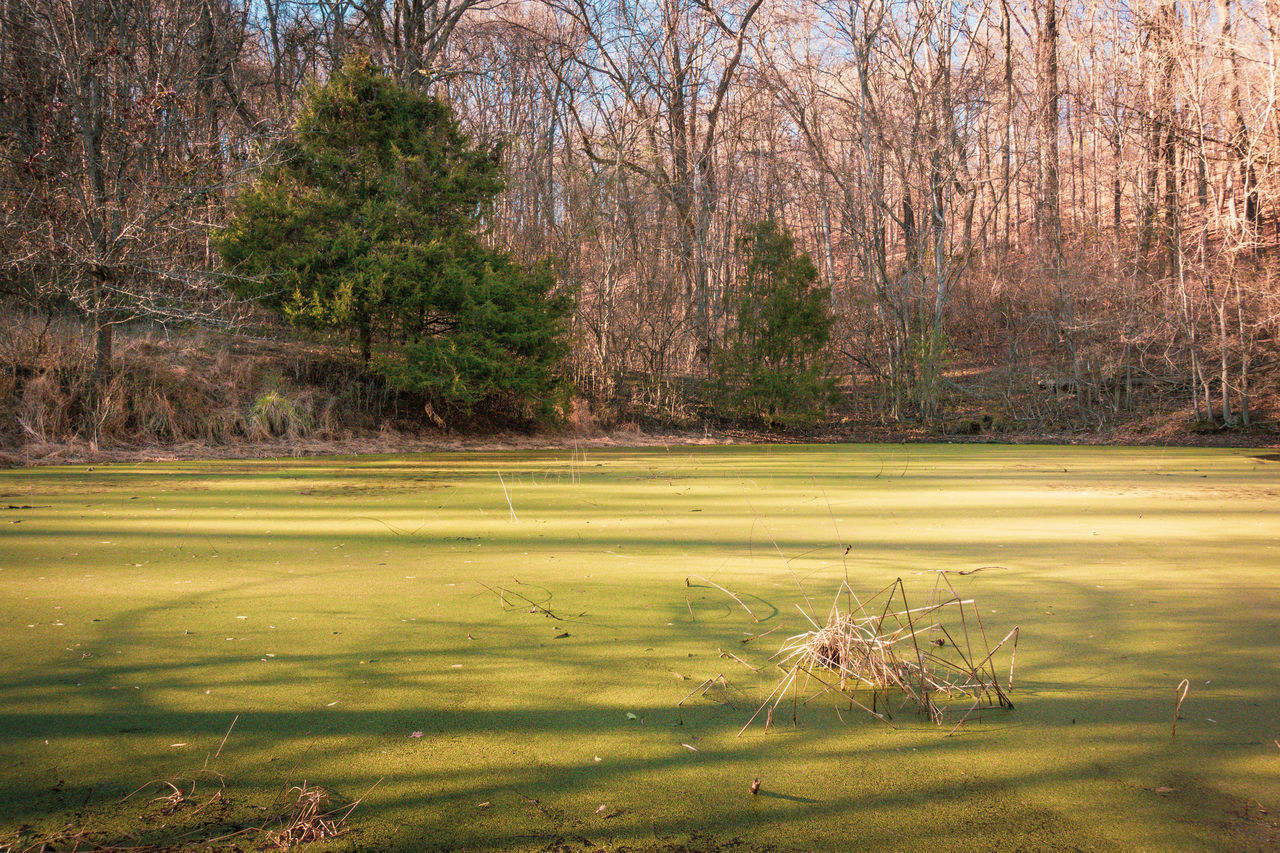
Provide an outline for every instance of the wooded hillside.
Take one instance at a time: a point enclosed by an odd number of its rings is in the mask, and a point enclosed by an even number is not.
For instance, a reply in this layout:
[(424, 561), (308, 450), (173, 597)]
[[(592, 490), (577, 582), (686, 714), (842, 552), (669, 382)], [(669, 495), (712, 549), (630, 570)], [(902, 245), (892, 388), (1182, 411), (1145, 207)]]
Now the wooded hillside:
[[(810, 258), (833, 321), (817, 361), (836, 382), (826, 418), (926, 424), (943, 431), (1097, 429), (1156, 410), (1207, 428), (1254, 425), (1275, 415), (1280, 314), (1280, 0), (808, 0), (258, 0), (0, 0), (0, 294), (8, 340), (0, 351), (5, 443), (70, 436), (216, 441), (251, 434), (252, 408), (270, 391), (301, 410), (299, 422), (376, 429), (384, 407), (406, 425), (443, 423), (428, 403), (361, 370), (359, 354), (398, 344), (395, 312), (356, 335), (300, 338), (238, 295), (251, 271), (223, 262), (216, 244), (238, 194), (276, 161), (311, 93), (357, 54), (403, 86), (446, 102), (471, 144), (500, 158), (504, 189), (476, 209), (481, 241), (529, 268), (546, 261), (560, 295), (575, 300), (564, 372), (596, 422), (783, 423), (718, 392), (752, 290), (747, 236), (767, 222)], [(221, 381), (199, 403), (172, 395), (174, 335), (196, 329), (251, 333), (297, 349), (233, 395)], [(213, 412), (158, 428), (139, 407), (139, 387), (168, 407)], [(450, 427), (499, 422), (502, 412), (469, 413)], [(160, 364), (138, 366), (147, 346)]]

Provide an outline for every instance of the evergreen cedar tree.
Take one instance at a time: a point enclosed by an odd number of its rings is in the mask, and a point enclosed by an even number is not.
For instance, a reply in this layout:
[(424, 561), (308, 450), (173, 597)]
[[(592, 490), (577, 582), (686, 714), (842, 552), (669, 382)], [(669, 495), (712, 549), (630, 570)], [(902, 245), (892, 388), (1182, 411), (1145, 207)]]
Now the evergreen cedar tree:
[(526, 270), (505, 253), (485, 247), (478, 238), (480, 214), (504, 186), (497, 154), (472, 146), (445, 103), (392, 80), (366, 57), (355, 57), (309, 94), (293, 129), (260, 177), (236, 196), (229, 225), (217, 235), (217, 247), (234, 273), (234, 286), (305, 327), (338, 330), (355, 336), (364, 360), (396, 387), (425, 395), (429, 413), (470, 417), (480, 412), (540, 420), (552, 418), (567, 391), (555, 368), (568, 349), (565, 340), (572, 299), (553, 292), (556, 281), (547, 263)]
[(737, 324), (729, 329), (717, 359), (725, 415), (757, 422), (769, 428), (806, 425), (818, 421), (834, 394), (835, 383), (825, 351), (833, 324), (827, 291), (820, 286), (818, 272), (806, 253), (796, 251), (791, 235), (770, 220), (753, 225), (738, 239), (739, 249), (748, 260), (733, 300)]

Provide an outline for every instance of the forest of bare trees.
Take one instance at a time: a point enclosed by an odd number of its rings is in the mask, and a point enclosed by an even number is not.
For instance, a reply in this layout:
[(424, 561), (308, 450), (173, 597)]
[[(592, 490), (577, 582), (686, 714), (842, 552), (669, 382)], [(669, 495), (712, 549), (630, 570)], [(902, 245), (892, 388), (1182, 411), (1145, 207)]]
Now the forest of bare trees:
[(764, 219), (782, 224), (815, 262), (837, 320), (829, 343), (851, 418), (941, 423), (959, 411), (995, 412), (997, 421), (1098, 429), (1154, 399), (1175, 403), (1203, 424), (1250, 425), (1276, 391), (1280, 289), (1275, 262), (1280, 220), (1280, 0), (333, 0), (0, 0), (0, 292), (7, 312), (75, 312), (91, 330), (97, 380), (111, 369), (113, 328), (143, 322), (234, 325), (244, 309), (231, 298), (209, 232), (224, 221), (230, 196), (296, 115), (309, 81), (324, 80), (348, 53), (363, 52), (401, 81), (446, 99), (477, 144), (501, 146), (507, 187), (488, 214), (488, 240), (529, 263), (548, 256), (577, 302), (568, 370), (583, 400), (605, 420), (639, 412), (677, 422), (697, 422), (700, 384), (711, 378), (742, 274), (737, 236)]

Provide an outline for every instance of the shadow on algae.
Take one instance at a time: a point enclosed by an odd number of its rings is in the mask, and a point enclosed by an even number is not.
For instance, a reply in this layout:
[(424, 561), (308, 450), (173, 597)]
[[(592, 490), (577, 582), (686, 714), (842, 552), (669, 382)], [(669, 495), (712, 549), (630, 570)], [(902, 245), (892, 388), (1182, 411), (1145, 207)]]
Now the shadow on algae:
[[(1280, 519), (1280, 468), (1246, 451), (1017, 447), (860, 446), (567, 451), (1, 471), (0, 614), (0, 850), (264, 850), (310, 837), (309, 850), (386, 851), (1145, 850), (1275, 850), (1280, 848)], [(783, 675), (769, 661), (785, 639), (824, 621), (841, 580), (868, 595), (900, 576), (912, 602), (923, 602), (937, 572), (990, 566), (1001, 568), (952, 579), (978, 606), (992, 642), (1021, 627), (1011, 710), (990, 711), (952, 731), (901, 709), (887, 725), (808, 684), (764, 726), (741, 729)], [(320, 786), (337, 837), (283, 836), (303, 794)], [(1176, 684), (1191, 684), (1173, 737)]]

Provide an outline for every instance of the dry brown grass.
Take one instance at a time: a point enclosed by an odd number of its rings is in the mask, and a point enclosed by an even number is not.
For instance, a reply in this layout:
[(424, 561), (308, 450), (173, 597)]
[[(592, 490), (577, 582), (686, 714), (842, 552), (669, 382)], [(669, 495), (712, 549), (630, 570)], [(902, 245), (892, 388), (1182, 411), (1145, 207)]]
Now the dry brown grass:
[(290, 789), (289, 793), (295, 799), (277, 829), (266, 830), (266, 843), (269, 848), (286, 852), (299, 845), (336, 837), (344, 831), (344, 825), (354, 806), (334, 810), (329, 792), (320, 786), (309, 786), (305, 781), (301, 785)]
[(158, 330), (118, 329), (111, 376), (96, 399), (89, 393), (93, 361), (90, 331), (81, 323), (65, 318), (47, 319), (9, 307), (4, 312), (9, 334), (0, 339), (0, 453), (48, 457), (50, 445), (63, 445), (73, 457), (77, 441), (86, 441), (92, 448), (173, 447), (193, 442), (211, 446), (304, 439), (341, 440), (377, 426), (380, 408), (388, 403), (385, 393), (371, 386), (360, 363), (339, 349), (196, 330), (171, 334)]

